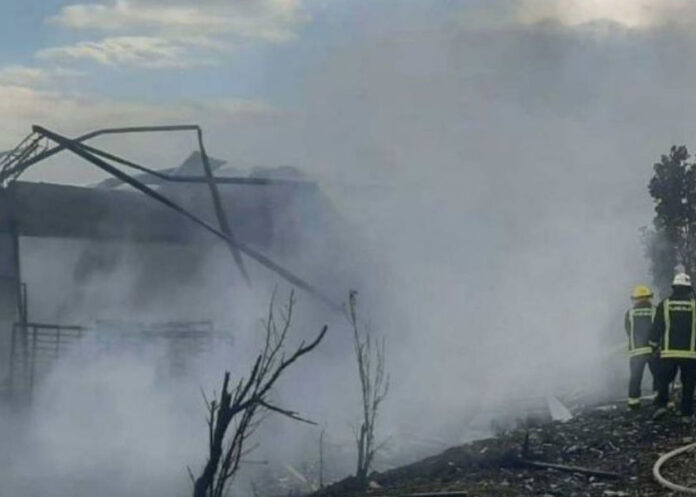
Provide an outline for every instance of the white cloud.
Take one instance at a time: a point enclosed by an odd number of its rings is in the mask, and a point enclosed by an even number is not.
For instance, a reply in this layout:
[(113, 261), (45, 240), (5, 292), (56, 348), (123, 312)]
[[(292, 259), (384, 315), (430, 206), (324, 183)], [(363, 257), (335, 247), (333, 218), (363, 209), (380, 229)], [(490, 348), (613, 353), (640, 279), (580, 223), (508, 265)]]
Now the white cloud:
[(194, 5), (185, 5), (160, 2), (152, 2), (117, 0), (112, 3), (87, 3), (70, 5), (62, 8), (58, 14), (48, 19), (49, 22), (73, 29), (88, 29), (104, 31), (129, 32), (146, 30), (168, 34), (224, 34), (273, 42), (287, 41), (295, 36), (295, 30), (309, 19), (301, 0), (254, 0), (227, 2), (201, 2)]
[(575, 26), (596, 21), (611, 21), (633, 28), (644, 28), (667, 23), (674, 23), (678, 24), (691, 23), (696, 19), (695, 3), (691, 0), (540, 0), (521, 0), (517, 7), (517, 19), (522, 22), (536, 22), (547, 19), (552, 19), (569, 26)]
[(183, 104), (153, 104), (131, 100), (118, 100), (53, 91), (34, 89), (17, 85), (0, 85), (0, 136), (16, 135), (16, 130), (28, 131), (28, 122), (48, 122), (61, 126), (67, 126), (69, 130), (80, 131), (106, 123), (117, 125), (128, 123), (178, 123), (186, 121), (196, 121), (201, 115), (223, 120), (245, 116), (271, 117), (279, 114), (279, 110), (265, 101), (249, 99), (225, 99), (201, 100)]
[(36, 88), (47, 87), (50, 85), (57, 85), (68, 81), (72, 82), (77, 77), (84, 76), (81, 72), (58, 66), (40, 67), (36, 67), (20, 65), (9, 65), (0, 68), (0, 85)]
[(232, 52), (237, 44), (245, 40), (253, 40), (270, 43), (280, 43), (293, 39), (300, 26), (310, 20), (302, 0), (241, 0), (225, 2), (217, 0), (209, 0), (188, 5), (164, 0), (114, 0), (113, 2), (81, 3), (66, 6), (46, 21), (73, 30), (89, 30), (108, 34), (105, 38), (80, 41), (71, 45), (45, 48), (37, 54), (42, 59), (87, 59), (106, 65), (119, 65), (154, 69), (175, 67), (182, 68), (221, 63), (220, 55)]
[(182, 36), (177, 38), (177, 41), (183, 45), (191, 47), (199, 48), (221, 53), (229, 53), (234, 51), (236, 47), (233, 43), (224, 40), (203, 35), (193, 35), (189, 36)]
[(550, 1), (530, 0), (523, 0), (519, 8), (519, 18), (524, 22), (533, 22), (549, 18), (557, 20), (568, 25), (576, 25), (598, 20), (608, 20), (618, 22), (630, 26), (642, 26), (650, 23), (650, 10), (643, 2), (634, 0), (554, 0)]
[[(67, 136), (76, 136), (90, 130), (101, 128), (140, 125), (198, 123), (203, 127), (211, 153), (221, 154), (220, 150), (230, 145), (230, 137), (225, 131), (220, 136), (220, 130), (243, 129), (256, 123), (275, 122), (281, 114), (279, 110), (261, 100), (225, 99), (201, 100), (184, 103), (170, 103), (154, 104), (135, 100), (111, 99), (77, 93), (33, 89), (21, 86), (0, 84), (0, 151), (11, 148), (30, 132), (32, 124), (40, 124)], [(171, 135), (161, 136), (148, 135), (142, 138), (120, 137), (112, 142), (107, 142), (106, 148), (151, 165), (170, 166), (185, 157), (196, 145), (194, 139), (172, 139)], [(86, 166), (67, 153), (56, 158), (61, 168), (42, 167), (30, 173), (30, 178), (46, 181), (71, 182), (82, 184), (96, 181), (102, 176), (95, 170)], [(105, 142), (99, 141), (95, 146), (101, 146)]]
[(49, 77), (48, 73), (43, 69), (18, 65), (13, 65), (0, 68), (0, 84), (13, 85), (31, 86), (44, 83)]
[(104, 65), (119, 65), (154, 69), (167, 68), (181, 68), (215, 64), (215, 58), (203, 56), (196, 56), (186, 44), (181, 44), (165, 38), (144, 36), (123, 36), (106, 38), (99, 41), (85, 41), (70, 45), (47, 48), (37, 52), (37, 57), (41, 59), (61, 60), (72, 59), (83, 59), (92, 60)]

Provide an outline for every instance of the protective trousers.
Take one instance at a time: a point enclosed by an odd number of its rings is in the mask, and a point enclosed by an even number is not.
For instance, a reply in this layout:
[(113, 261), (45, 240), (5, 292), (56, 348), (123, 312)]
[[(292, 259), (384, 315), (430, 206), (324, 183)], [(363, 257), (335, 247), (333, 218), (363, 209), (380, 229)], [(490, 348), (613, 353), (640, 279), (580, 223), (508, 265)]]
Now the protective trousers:
[(658, 387), (657, 378), (657, 363), (658, 359), (649, 354), (643, 354), (631, 357), (629, 362), (630, 368), (630, 375), (628, 393), (628, 399), (629, 405), (640, 405), (641, 387), (645, 366), (647, 364), (652, 376), (653, 382), (653, 391), (657, 391)]
[(655, 399), (655, 405), (659, 407), (666, 407), (669, 396), (669, 384), (676, 378), (677, 372), (679, 372), (682, 385), (681, 414), (689, 416), (693, 414), (694, 391), (696, 386), (696, 359), (668, 358), (661, 359), (658, 369), (658, 393)]

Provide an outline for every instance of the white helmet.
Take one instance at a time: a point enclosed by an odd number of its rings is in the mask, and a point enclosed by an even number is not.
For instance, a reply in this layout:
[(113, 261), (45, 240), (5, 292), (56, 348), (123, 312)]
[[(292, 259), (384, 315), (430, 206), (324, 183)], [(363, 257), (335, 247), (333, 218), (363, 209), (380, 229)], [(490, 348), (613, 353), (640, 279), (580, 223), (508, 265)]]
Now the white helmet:
[(691, 287), (691, 280), (689, 275), (685, 273), (679, 273), (675, 275), (675, 276), (672, 283), (672, 286), (682, 286)]

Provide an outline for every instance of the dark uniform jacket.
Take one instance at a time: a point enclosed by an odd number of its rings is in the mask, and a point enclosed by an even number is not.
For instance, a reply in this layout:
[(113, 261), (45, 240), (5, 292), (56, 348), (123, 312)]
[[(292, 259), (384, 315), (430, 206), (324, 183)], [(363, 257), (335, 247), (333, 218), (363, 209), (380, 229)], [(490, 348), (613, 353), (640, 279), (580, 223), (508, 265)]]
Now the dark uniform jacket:
[(639, 355), (650, 354), (652, 350), (649, 344), (650, 333), (655, 313), (655, 308), (650, 301), (643, 301), (635, 304), (634, 307), (628, 310), (625, 315), (625, 328), (628, 338), (628, 344), (629, 356), (633, 357)]
[(655, 316), (650, 333), (649, 345), (661, 348), (660, 358), (683, 358), (696, 359), (696, 303), (692, 291), (687, 288), (676, 288), (671, 297), (662, 301), (658, 306), (655, 312)]

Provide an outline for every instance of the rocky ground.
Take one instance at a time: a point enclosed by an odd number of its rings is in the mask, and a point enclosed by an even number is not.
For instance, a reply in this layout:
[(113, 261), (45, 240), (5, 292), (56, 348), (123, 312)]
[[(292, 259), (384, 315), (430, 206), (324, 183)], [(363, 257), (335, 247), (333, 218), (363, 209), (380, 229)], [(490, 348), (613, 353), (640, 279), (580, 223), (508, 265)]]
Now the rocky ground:
[[(316, 493), (315, 497), (392, 496), (436, 492), (454, 495), (481, 496), (655, 496), (674, 495), (653, 481), (652, 466), (661, 454), (685, 444), (696, 440), (696, 423), (684, 423), (673, 413), (657, 421), (652, 420), (653, 409), (647, 406), (636, 412), (628, 411), (622, 403), (585, 409), (569, 421), (545, 423), (504, 432), (495, 437), (452, 448), (440, 454), (406, 466), (371, 475), (369, 491), (359, 491), (351, 479), (343, 480)], [(696, 460), (692, 452), (664, 466), (663, 475), (672, 481), (684, 485), (696, 485)], [(529, 461), (569, 466), (617, 474), (587, 474), (577, 471), (530, 466)]]

